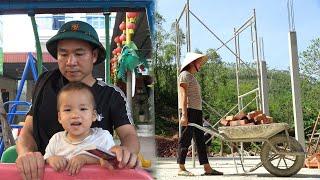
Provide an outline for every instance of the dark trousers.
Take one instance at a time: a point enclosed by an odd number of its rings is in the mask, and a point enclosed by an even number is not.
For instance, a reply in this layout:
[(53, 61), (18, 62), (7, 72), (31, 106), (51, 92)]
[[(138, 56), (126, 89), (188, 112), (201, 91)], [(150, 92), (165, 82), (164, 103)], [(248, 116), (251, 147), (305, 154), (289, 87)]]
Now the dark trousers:
[[(180, 164), (185, 164), (185, 160), (187, 155), (188, 149), (188, 148), (191, 144), (192, 136), (194, 140), (197, 148), (198, 157), (199, 159), (200, 165), (207, 164), (208, 162), (206, 147), (204, 139), (204, 132), (201, 130), (194, 127), (188, 126), (182, 126), (181, 136), (179, 140), (178, 147), (178, 156), (177, 163)], [(188, 122), (191, 123), (195, 123), (201, 126), (202, 126), (203, 122), (202, 117), (202, 111), (200, 110), (192, 109), (188, 108), (187, 110)]]

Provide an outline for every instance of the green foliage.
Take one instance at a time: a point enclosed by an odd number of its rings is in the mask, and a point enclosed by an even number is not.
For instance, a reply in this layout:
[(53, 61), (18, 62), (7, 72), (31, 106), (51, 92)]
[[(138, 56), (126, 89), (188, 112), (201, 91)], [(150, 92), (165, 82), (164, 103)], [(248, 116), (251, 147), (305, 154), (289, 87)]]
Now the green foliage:
[[(155, 17), (157, 29), (156, 34), (155, 47), (153, 55), (154, 62), (153, 66), (154, 70), (155, 84), (155, 116), (156, 121), (155, 123), (156, 129), (156, 133), (166, 134), (170, 134), (170, 128), (167, 129), (167, 132), (163, 132), (160, 128), (170, 127), (168, 122), (164, 121), (164, 117), (169, 117), (173, 116), (177, 119), (177, 95), (177, 69), (175, 61), (176, 46), (175, 45), (175, 34), (166, 32), (162, 27), (162, 23), (166, 21), (163, 18), (160, 14), (156, 13)], [(183, 41), (184, 35), (181, 36)]]
[(156, 121), (156, 125), (155, 134), (158, 135), (167, 136), (171, 136), (175, 135), (178, 131), (178, 122), (174, 122), (163, 117), (157, 116)]
[[(174, 134), (172, 131), (178, 130), (177, 117), (178, 114), (177, 109), (178, 104), (177, 93), (177, 72), (175, 54), (176, 56), (176, 35), (173, 30), (169, 33), (161, 27), (165, 21), (161, 15), (156, 14), (157, 34), (155, 45), (154, 59), (155, 89), (156, 134), (160, 134), (169, 135)], [(238, 103), (237, 97), (236, 78), (236, 67), (234, 63), (226, 63), (214, 49), (207, 49), (204, 53), (197, 49), (196, 52), (207, 54), (209, 58), (207, 63), (202, 67), (200, 72), (195, 75), (200, 84), (202, 91), (202, 97), (204, 101), (223, 115)], [(301, 78), (301, 88), (304, 123), (306, 130), (306, 134), (310, 132), (311, 127), (318, 114), (320, 105), (320, 83), (319, 79), (320, 59), (320, 40), (319, 38), (312, 41), (312, 45), (309, 46), (307, 50), (302, 52), (301, 56), (302, 60), (302, 71), (304, 74)], [(269, 111), (275, 122), (287, 122), (293, 129), (294, 125), (291, 85), (290, 75), (289, 71), (276, 70), (268, 69), (267, 76), (269, 90), (268, 94), (269, 98)], [(251, 63), (240, 66), (240, 94), (243, 94), (258, 87), (257, 83), (256, 68), (256, 63)], [(209, 115), (211, 123), (215, 123), (221, 118), (214, 113), (208, 107), (204, 106), (204, 115)], [(244, 112), (249, 112), (256, 109), (255, 100)], [(244, 99), (244, 105), (254, 99), (255, 93)], [(181, 40), (180, 44), (184, 44), (185, 37), (181, 30), (179, 34)], [(215, 144), (212, 149), (216, 151), (219, 144)], [(233, 114), (239, 109), (236, 108)]]
[(210, 152), (219, 153), (220, 152), (221, 144), (221, 140), (217, 138), (216, 137), (213, 141), (212, 139), (212, 143), (210, 147)]
[(319, 80), (320, 76), (320, 38), (315, 38), (317, 39), (312, 40), (310, 45), (308, 46), (306, 50), (302, 51), (300, 54), (301, 63), (300, 61), (301, 66), (301, 69), (304, 75), (315, 78), (315, 79)]
[(301, 79), (301, 85), (302, 89), (301, 94), (304, 120), (305, 132), (306, 134), (310, 134), (312, 130), (312, 127), (315, 121), (320, 110), (320, 100), (319, 96), (320, 92), (320, 38), (315, 38), (317, 39), (312, 40), (310, 45), (305, 50), (300, 53), (300, 62), (301, 72), (303, 73), (303, 77)]
[(292, 126), (293, 128), (293, 117), (291, 89), (291, 84), (290, 75), (288, 71), (269, 70), (268, 74), (269, 98), (269, 111), (271, 116), (274, 117), (274, 121), (277, 122), (285, 122)]

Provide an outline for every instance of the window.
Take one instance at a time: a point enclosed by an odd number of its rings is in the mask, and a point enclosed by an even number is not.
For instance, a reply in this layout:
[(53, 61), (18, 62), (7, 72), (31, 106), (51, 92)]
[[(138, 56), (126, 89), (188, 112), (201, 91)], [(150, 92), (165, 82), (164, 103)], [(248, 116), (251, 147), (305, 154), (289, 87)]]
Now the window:
[(53, 20), (52, 29), (54, 30), (58, 30), (65, 22), (65, 15), (53, 15)]
[(92, 25), (95, 29), (103, 29), (105, 28), (105, 24), (104, 17), (98, 16), (87, 16), (86, 18), (88, 23)]

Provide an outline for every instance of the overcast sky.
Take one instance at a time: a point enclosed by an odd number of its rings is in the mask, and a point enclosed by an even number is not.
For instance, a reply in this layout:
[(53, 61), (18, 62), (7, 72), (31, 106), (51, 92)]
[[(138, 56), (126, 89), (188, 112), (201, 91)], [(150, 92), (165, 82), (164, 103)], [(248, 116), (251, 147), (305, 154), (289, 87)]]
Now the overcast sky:
[(35, 52), (35, 41), (30, 18), (26, 15), (6, 15), (2, 17), (3, 25), (3, 48), (4, 52), (31, 52), (29, 51)]

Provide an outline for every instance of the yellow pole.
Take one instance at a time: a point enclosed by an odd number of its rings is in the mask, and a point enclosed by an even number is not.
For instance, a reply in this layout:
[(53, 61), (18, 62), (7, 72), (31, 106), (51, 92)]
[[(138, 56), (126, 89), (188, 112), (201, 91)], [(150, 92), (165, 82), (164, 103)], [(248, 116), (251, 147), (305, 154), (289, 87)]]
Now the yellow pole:
[(129, 28), (128, 30), (127, 26), (129, 23), (129, 19), (126, 14), (126, 44), (130, 44), (128, 43), (131, 42), (131, 34), (129, 32)]
[[(129, 109), (129, 111), (132, 115), (131, 111), (132, 113), (132, 72), (129, 70), (127, 70), (127, 78), (126, 87), (127, 101)], [(130, 34), (128, 28), (127, 29), (127, 25), (129, 22), (129, 18), (127, 17), (127, 13), (125, 14), (126, 20), (126, 44), (129, 44), (131, 40)], [(134, 122), (130, 122), (133, 124), (134, 124)]]

